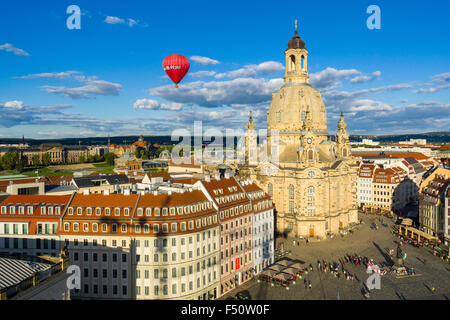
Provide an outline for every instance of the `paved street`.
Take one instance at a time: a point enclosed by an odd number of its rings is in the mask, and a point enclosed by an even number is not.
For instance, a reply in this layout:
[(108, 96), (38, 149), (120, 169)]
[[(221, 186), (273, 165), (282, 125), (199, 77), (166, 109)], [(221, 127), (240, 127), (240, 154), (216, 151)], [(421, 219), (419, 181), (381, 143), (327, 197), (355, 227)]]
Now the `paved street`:
[[(376, 217), (359, 214), (364, 223), (358, 226), (354, 234), (342, 237), (338, 235), (331, 239), (293, 246), (292, 240), (279, 238), (278, 242), (284, 242), (285, 250), (292, 250), (288, 258), (304, 261), (306, 266), (312, 265), (315, 270), (304, 277), (311, 282), (312, 288), (308, 289), (304, 287), (303, 279), (299, 279), (295, 285), (291, 284), (289, 290), (280, 286), (272, 286), (268, 283), (252, 280), (227, 294), (222, 299), (232, 296), (243, 290), (248, 290), (252, 299), (273, 300), (331, 299), (359, 299), (365, 299), (362, 293), (366, 279), (370, 276), (363, 265), (354, 265), (345, 262), (344, 268), (354, 275), (360, 282), (336, 278), (328, 273), (327, 275), (317, 271), (317, 259), (324, 260), (330, 263), (336, 262), (346, 254), (357, 254), (363, 257), (372, 258), (379, 264), (389, 259), (389, 249), (396, 249), (395, 238), (391, 233), (393, 222), (385, 217), (384, 221), (388, 223), (388, 227), (379, 226), (378, 230), (370, 230), (370, 224)], [(370, 299), (378, 300), (383, 299), (443, 299), (447, 300), (450, 296), (450, 264), (431, 254), (427, 248), (417, 248), (410, 245), (404, 245), (403, 249), (408, 254), (404, 264), (415, 269), (417, 275), (400, 277), (394, 274), (386, 274), (381, 277), (381, 290), (372, 289)], [(434, 286), (435, 293), (430, 292)]]

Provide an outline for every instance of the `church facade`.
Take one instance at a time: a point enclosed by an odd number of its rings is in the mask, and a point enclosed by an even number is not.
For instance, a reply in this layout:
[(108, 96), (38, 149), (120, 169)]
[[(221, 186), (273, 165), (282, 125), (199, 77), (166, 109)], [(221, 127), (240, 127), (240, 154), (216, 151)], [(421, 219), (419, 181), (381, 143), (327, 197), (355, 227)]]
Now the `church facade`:
[(334, 140), (333, 142), (327, 130), (326, 109), (319, 90), (314, 89), (309, 83), (307, 64), (308, 52), (305, 47), (305, 43), (298, 35), (296, 26), (294, 37), (288, 43), (288, 47), (285, 52), (286, 66), (284, 84), (278, 92), (272, 94), (272, 101), (267, 114), (267, 148), (270, 161), (263, 160), (258, 157), (260, 147), (256, 145), (255, 127), (251, 115), (246, 128), (246, 141), (245, 164), (238, 166), (238, 174), (241, 179), (251, 179), (264, 189), (273, 199), (276, 209), (276, 221), (277, 231), (287, 233), (292, 236), (324, 237), (330, 232), (335, 233), (358, 220), (356, 196), (356, 186), (357, 168), (356, 161), (352, 159), (346, 125), (342, 112)]

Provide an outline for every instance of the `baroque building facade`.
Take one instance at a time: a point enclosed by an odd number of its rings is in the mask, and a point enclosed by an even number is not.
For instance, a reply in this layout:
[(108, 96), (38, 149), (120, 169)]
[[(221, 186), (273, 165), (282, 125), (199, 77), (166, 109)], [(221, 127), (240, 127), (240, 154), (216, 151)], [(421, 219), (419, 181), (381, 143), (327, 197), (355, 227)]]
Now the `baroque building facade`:
[[(342, 112), (334, 141), (329, 136), (327, 129), (326, 109), (319, 90), (314, 89), (309, 83), (309, 77), (307, 69), (307, 58), (308, 52), (305, 47), (305, 42), (298, 36), (297, 25), (294, 36), (288, 43), (288, 47), (285, 52), (286, 66), (284, 84), (278, 92), (272, 94), (272, 102), (267, 113), (267, 145), (255, 152), (256, 138), (254, 123), (251, 116), (247, 125), (245, 163), (238, 166), (238, 173), (241, 179), (252, 179), (272, 197), (276, 208), (276, 223), (277, 231), (287, 233), (292, 236), (325, 237), (328, 232), (336, 232), (358, 221), (356, 195), (356, 179), (357, 165), (351, 154), (346, 124)], [(265, 160), (260, 156), (267, 152)]]

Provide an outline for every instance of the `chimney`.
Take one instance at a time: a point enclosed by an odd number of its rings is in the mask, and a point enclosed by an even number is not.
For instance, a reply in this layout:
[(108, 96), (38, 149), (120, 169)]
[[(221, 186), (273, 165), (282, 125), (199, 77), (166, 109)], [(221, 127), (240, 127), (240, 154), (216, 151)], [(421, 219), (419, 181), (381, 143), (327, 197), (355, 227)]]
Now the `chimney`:
[(90, 191), (89, 193), (89, 189), (83, 191), (83, 195), (89, 195)]
[(110, 192), (110, 190), (109, 189), (105, 189), (103, 192), (103, 193), (105, 196), (109, 196)]
[(210, 174), (209, 176), (208, 174), (205, 178), (206, 182), (210, 182), (211, 180)]
[(218, 182), (220, 179), (220, 174), (216, 174), (215, 177), (215, 178)]
[(226, 178), (224, 179), (229, 179), (230, 177), (230, 175), (227, 171), (224, 176)]
[(154, 193), (153, 194), (156, 196), (158, 195), (158, 191), (156, 190), (152, 192)]
[(172, 195), (172, 191), (168, 191), (168, 195), (171, 196)]
[(124, 190), (124, 195), (129, 196), (130, 194), (130, 188), (129, 190), (128, 188)]

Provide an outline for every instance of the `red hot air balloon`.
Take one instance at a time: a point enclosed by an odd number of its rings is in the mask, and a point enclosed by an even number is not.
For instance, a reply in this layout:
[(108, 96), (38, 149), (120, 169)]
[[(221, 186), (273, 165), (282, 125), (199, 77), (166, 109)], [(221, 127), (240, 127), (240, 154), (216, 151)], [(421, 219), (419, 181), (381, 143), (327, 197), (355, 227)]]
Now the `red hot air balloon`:
[(179, 83), (183, 78), (189, 70), (190, 64), (188, 59), (182, 55), (177, 54), (173, 54), (166, 57), (163, 62), (163, 66), (164, 70), (171, 80), (175, 83), (175, 87), (177, 88)]

